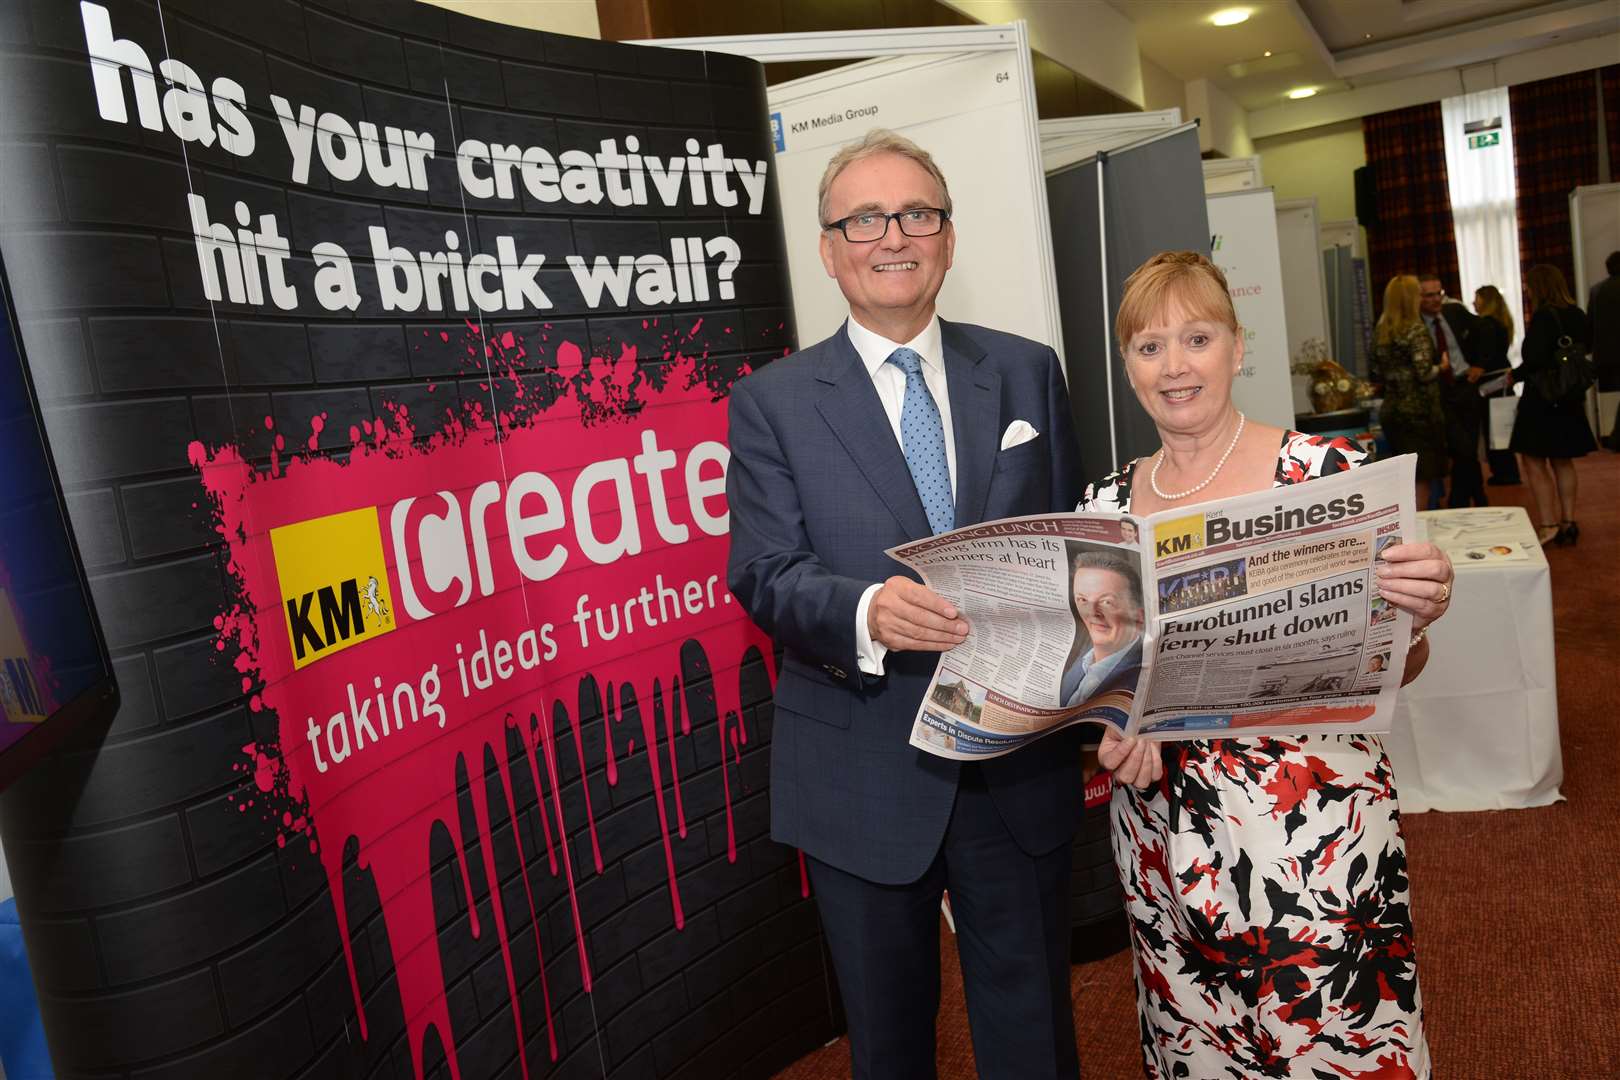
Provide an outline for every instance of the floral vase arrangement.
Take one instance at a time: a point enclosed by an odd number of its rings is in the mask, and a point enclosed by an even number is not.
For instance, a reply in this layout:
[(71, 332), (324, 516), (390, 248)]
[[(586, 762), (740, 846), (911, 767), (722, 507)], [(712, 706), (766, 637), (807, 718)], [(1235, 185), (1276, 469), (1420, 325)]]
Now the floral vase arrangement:
[(1322, 339), (1312, 338), (1302, 342), (1290, 365), (1291, 374), (1309, 378), (1308, 393), (1313, 411), (1317, 413), (1333, 412), (1355, 407), (1357, 403), (1376, 395), (1371, 384), (1348, 371), (1330, 357), (1325, 343)]

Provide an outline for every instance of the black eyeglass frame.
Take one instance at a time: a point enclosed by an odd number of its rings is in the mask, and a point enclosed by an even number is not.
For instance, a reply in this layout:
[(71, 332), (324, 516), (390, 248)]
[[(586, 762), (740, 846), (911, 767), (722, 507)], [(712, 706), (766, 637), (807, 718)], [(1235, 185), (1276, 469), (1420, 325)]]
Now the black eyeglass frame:
[[(916, 238), (938, 235), (951, 219), (951, 211), (936, 207), (911, 207), (903, 210), (890, 213), (878, 211), (861, 211), (822, 225), (823, 230), (838, 230), (848, 243), (874, 243), (884, 238), (889, 231), (889, 223), (893, 222), (905, 236)], [(853, 218), (865, 216), (883, 217), (885, 221), (883, 231), (870, 239), (862, 240), (853, 239), (848, 235), (847, 225)], [(930, 232), (922, 233), (910, 233), (904, 227), (903, 216), (921, 211), (929, 211), (940, 215), (938, 228)]]

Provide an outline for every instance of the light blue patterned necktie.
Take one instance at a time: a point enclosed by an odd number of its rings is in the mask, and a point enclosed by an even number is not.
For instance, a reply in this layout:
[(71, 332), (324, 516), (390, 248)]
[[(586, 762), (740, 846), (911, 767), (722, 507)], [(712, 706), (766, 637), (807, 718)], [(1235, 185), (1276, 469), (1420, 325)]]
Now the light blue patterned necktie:
[(902, 449), (933, 533), (943, 533), (954, 527), (954, 503), (940, 411), (923, 378), (920, 355), (909, 348), (898, 348), (885, 361), (898, 367), (906, 374), (906, 386), (901, 415)]

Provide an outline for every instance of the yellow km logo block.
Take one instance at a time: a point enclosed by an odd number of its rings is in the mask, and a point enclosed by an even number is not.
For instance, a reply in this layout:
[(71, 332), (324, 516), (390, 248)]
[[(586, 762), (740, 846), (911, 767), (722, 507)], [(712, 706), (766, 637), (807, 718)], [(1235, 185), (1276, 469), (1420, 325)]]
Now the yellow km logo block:
[(1159, 523), (1155, 527), (1155, 557), (1158, 559), (1200, 549), (1204, 546), (1204, 518), (1202, 514), (1196, 514)]
[(343, 649), (392, 631), (395, 625), (376, 508), (368, 507), (272, 529), (270, 536), (295, 670)]

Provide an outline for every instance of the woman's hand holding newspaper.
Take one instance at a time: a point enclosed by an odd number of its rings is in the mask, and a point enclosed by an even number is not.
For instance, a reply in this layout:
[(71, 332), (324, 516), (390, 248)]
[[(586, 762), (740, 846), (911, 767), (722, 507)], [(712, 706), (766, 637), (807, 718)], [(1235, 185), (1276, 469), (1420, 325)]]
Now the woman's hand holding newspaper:
[(1105, 726), (1098, 753), (1099, 763), (1111, 772), (1116, 782), (1144, 789), (1158, 782), (1163, 777), (1163, 769), (1160, 744), (1150, 740), (1122, 736), (1113, 726)]
[(1425, 542), (1393, 545), (1381, 553), (1376, 571), (1379, 593), (1393, 605), (1409, 612), (1413, 617), (1413, 631), (1421, 630), (1440, 618), (1449, 606), (1454, 570), (1448, 556), (1434, 544)]

